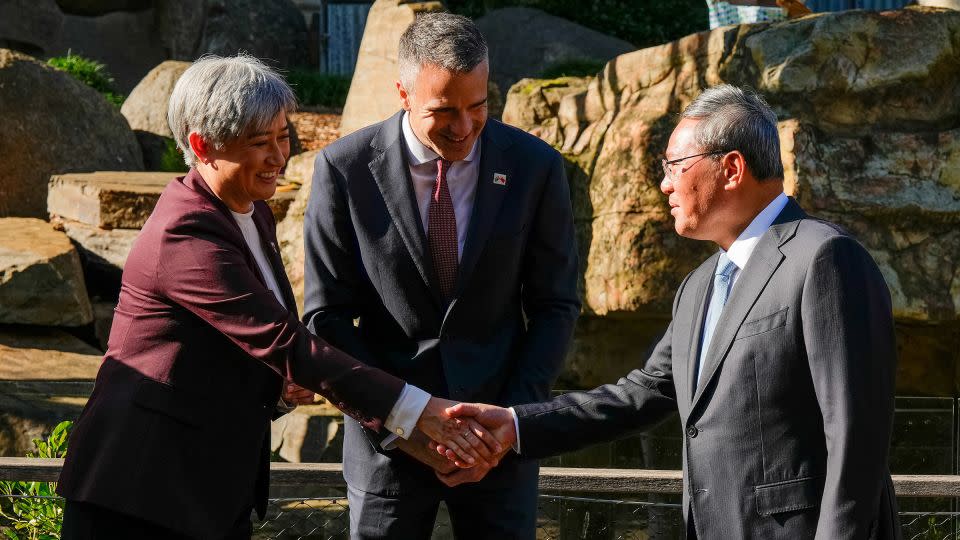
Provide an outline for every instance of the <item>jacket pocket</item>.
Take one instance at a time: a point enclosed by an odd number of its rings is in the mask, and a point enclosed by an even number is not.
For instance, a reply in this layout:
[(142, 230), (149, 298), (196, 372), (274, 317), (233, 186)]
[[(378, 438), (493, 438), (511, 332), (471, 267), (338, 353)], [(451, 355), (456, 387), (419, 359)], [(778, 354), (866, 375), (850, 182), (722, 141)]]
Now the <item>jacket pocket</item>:
[(787, 319), (788, 307), (785, 307), (774, 313), (751, 321), (744, 322), (741, 327), (735, 339), (739, 339), (767, 332), (782, 327), (786, 326)]
[(170, 385), (147, 378), (142, 378), (133, 396), (134, 403), (143, 408), (166, 415), (186, 425), (198, 428), (202, 426), (200, 418), (204, 416), (208, 410), (202, 399), (188, 394)]
[(815, 476), (754, 486), (758, 513), (763, 516), (768, 516), (779, 513), (800, 510), (819, 506), (821, 501), (825, 476)]

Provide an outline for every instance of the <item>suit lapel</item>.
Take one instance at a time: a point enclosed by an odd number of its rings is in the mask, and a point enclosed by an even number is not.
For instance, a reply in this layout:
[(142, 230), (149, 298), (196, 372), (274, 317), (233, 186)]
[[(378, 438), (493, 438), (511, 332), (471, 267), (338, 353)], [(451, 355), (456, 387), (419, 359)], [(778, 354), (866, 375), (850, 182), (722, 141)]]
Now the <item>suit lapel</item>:
[(437, 305), (442, 305), (440, 294), (434, 269), (427, 250), (427, 241), (415, 195), (407, 161), (404, 155), (405, 149), (400, 127), (403, 116), (402, 111), (383, 123), (381, 130), (370, 143), (383, 151), (369, 163), (369, 169), (382, 194), (388, 211), (423, 281), (427, 286)]
[(505, 174), (507, 178), (511, 178), (511, 164), (506, 158), (505, 150), (509, 145), (508, 134), (504, 133), (502, 126), (496, 120), (489, 120), (484, 129), (482, 138), (480, 162), (474, 203), (461, 260), (459, 265), (454, 297), (458, 296), (468, 281), (485, 246), (509, 187), (505, 185), (495, 184), (493, 180), (495, 173)]
[(700, 382), (696, 389), (692, 405), (696, 406), (712, 379), (719, 370), (731, 346), (737, 332), (748, 314), (757, 301), (773, 275), (785, 258), (780, 247), (793, 237), (800, 221), (805, 215), (792, 198), (787, 205), (761, 239), (731, 291), (729, 300), (718, 322), (704, 360)]

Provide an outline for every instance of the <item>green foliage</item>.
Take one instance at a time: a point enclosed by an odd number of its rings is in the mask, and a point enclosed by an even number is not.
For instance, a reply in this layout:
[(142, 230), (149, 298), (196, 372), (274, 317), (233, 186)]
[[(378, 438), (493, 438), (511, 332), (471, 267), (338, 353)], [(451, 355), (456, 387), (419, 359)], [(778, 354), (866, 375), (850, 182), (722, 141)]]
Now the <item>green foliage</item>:
[(592, 0), (588, 2), (581, 0), (449, 0), (445, 3), (453, 11), (476, 19), (491, 10), (505, 7), (518, 6), (535, 8), (629, 42), (640, 48), (669, 42), (689, 34), (708, 29), (707, 7), (703, 0), (673, 0), (666, 2), (631, 0)]
[(161, 157), (159, 166), (161, 171), (166, 172), (171, 172), (176, 173), (189, 171), (186, 165), (182, 154), (177, 146), (176, 142), (171, 139), (166, 139), (164, 152)]
[(287, 75), (287, 79), (296, 94), (301, 105), (340, 108), (344, 106), (351, 81), (350, 77), (340, 76), (305, 70), (294, 70)]
[[(39, 482), (5, 481), (0, 483), (0, 523), (13, 528), (4, 528), (0, 530), (9, 540), (59, 540), (62, 522), (63, 502), (55, 493), (56, 484), (52, 482)], [(47, 440), (34, 439), (35, 452), (28, 453), (26, 457), (39, 458), (62, 458), (67, 450), (67, 441), (72, 422), (64, 421), (56, 426)]]
[(539, 78), (546, 79), (553, 79), (563, 77), (578, 77), (591, 76), (595, 75), (603, 70), (605, 63), (589, 59), (571, 59), (555, 63), (547, 67), (539, 74)]
[(79, 56), (69, 53), (65, 56), (49, 58), (48, 64), (57, 69), (68, 73), (81, 82), (92, 88), (106, 97), (106, 99), (118, 107), (123, 103), (125, 97), (116, 91), (113, 78), (106, 68), (104, 64)]

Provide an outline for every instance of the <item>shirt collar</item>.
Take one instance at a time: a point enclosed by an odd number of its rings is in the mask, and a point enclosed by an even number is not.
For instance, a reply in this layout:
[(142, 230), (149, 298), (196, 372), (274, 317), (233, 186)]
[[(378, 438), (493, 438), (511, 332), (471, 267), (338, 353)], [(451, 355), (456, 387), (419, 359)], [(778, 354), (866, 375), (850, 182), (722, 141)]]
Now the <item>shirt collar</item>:
[(790, 199), (782, 192), (759, 213), (733, 243), (726, 252), (729, 259), (740, 269), (744, 268), (761, 238), (784, 208)]
[[(403, 139), (407, 150), (407, 154), (411, 164), (415, 166), (434, 161), (440, 157), (436, 152), (426, 146), (417, 138), (410, 125), (409, 120), (409, 112), (405, 111), (401, 122), (402, 126)], [(479, 151), (480, 141), (479, 137), (475, 142), (470, 152), (462, 161), (469, 162), (475, 160)]]

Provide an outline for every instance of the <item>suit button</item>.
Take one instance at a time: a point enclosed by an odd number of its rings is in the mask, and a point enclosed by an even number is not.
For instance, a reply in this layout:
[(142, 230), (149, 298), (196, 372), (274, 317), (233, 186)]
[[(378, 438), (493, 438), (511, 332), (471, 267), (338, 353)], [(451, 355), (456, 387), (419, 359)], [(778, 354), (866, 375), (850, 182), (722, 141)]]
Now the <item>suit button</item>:
[(691, 426), (687, 428), (687, 434), (690, 438), (694, 438), (698, 436), (699, 431), (696, 427), (692, 426)]
[(655, 376), (658, 377), (662, 377), (666, 374), (663, 372), (658, 370), (651, 373)]

